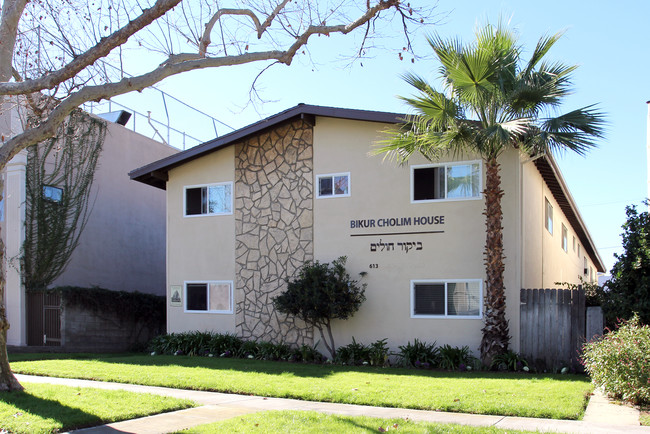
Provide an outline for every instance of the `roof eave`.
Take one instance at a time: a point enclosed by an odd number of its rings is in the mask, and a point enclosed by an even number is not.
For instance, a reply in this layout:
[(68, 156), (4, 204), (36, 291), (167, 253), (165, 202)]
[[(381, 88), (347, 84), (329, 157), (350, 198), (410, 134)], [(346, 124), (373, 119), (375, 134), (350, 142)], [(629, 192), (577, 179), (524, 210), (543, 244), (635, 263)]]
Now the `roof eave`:
[[(535, 164), (561, 208), (567, 218), (574, 227), (580, 240), (599, 272), (606, 272), (605, 266), (586, 226), (579, 212), (575, 202), (571, 194), (559, 168), (555, 160), (551, 154), (547, 154), (543, 157), (535, 160)], [(548, 178), (544, 165), (550, 170), (553, 178)]]
[(309, 121), (313, 123), (313, 117), (320, 116), (344, 119), (386, 123), (399, 123), (403, 118), (405, 114), (373, 111), (300, 104), (291, 108), (235, 131), (176, 154), (151, 163), (128, 173), (131, 179), (166, 190), (166, 183), (161, 181), (155, 174), (166, 173), (173, 168), (181, 165), (221, 148), (229, 146), (249, 136), (273, 127), (297, 117), (310, 117)]

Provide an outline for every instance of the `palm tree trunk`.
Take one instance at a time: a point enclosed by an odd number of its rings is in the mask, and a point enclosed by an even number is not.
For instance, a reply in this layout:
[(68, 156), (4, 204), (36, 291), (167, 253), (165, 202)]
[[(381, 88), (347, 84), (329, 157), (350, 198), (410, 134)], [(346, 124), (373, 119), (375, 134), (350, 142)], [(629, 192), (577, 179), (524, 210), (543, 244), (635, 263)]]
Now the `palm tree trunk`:
[(503, 214), (501, 204), (501, 199), (504, 193), (501, 188), (500, 169), (496, 156), (486, 158), (486, 185), (484, 193), (485, 197), (486, 235), (485, 255), (486, 277), (484, 312), (484, 326), (482, 330), (483, 334), (480, 349), (482, 361), (487, 365), (491, 365), (494, 357), (507, 351), (510, 338), (508, 322), (505, 315), (506, 302), (504, 282), (503, 228), (502, 224)]

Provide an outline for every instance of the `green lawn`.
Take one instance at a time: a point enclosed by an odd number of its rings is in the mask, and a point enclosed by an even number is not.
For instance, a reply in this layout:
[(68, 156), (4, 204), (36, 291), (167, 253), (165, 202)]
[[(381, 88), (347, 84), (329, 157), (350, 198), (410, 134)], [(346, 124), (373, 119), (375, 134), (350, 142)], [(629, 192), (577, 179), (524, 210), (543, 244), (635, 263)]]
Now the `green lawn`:
[(15, 433), (48, 433), (93, 426), (191, 407), (195, 406), (191, 401), (153, 395), (120, 391), (70, 387), (55, 385), (25, 383), (23, 392), (0, 393), (0, 431)]
[(12, 370), (20, 373), (73, 378), (82, 378), (150, 385), (319, 401), (497, 415), (507, 415), (563, 419), (581, 419), (592, 387), (586, 376), (507, 374), (476, 372), (438, 372), (418, 370), (347, 367), (339, 366), (299, 364), (240, 359), (205, 358), (177, 356), (111, 355), (92, 355), (68, 357), (64, 355), (49, 355), (43, 360), (27, 360), (39, 356), (19, 355), (12, 357)]
[(383, 419), (367, 417), (354, 417), (334, 415), (329, 415), (313, 412), (286, 411), (256, 413), (219, 422), (200, 426), (183, 431), (180, 433), (197, 433), (204, 434), (220, 432), (235, 433), (267, 433), (290, 432), (294, 434), (303, 434), (312, 433), (316, 434), (329, 433), (372, 433), (383, 432), (380, 428), (388, 432), (395, 431), (401, 433), (488, 434), (505, 433), (525, 433), (526, 431), (503, 430), (492, 427), (475, 427), (451, 424), (445, 424), (418, 422), (401, 419)]

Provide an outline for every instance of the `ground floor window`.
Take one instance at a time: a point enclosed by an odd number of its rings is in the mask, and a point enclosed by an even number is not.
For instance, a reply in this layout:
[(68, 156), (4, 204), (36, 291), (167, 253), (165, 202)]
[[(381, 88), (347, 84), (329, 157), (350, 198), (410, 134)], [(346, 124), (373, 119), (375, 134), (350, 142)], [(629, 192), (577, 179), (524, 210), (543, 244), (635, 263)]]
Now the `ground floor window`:
[(233, 313), (233, 289), (233, 285), (231, 281), (212, 281), (208, 282), (185, 282), (185, 311), (191, 312), (228, 313)]
[(482, 281), (478, 279), (470, 280), (415, 280), (411, 282), (411, 317), (454, 317), (481, 318)]

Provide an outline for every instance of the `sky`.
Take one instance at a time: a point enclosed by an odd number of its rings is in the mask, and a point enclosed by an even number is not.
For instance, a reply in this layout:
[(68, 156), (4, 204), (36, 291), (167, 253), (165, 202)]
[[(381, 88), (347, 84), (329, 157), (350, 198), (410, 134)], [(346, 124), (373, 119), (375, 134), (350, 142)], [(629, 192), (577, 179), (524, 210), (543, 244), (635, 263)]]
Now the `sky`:
[[(414, 48), (418, 56), (412, 64), (409, 54), (401, 62), (395, 49), (377, 47), (369, 57), (351, 65), (339, 54), (354, 49), (355, 36), (310, 39), (310, 59), (304, 55), (288, 67), (280, 65), (269, 69), (258, 79), (257, 89), (263, 102), (248, 103), (251, 83), (264, 65), (222, 68), (192, 72), (165, 80), (158, 87), (235, 129), (240, 128), (300, 103), (393, 112), (408, 112), (408, 107), (396, 97), (413, 93), (399, 76), (412, 71), (436, 83), (438, 68), (423, 35), (436, 32), (444, 38), (458, 37), (465, 42), (471, 42), (477, 25), (505, 21), (519, 36), (526, 53), (530, 54), (540, 36), (565, 31), (564, 35), (548, 54), (546, 58), (580, 66), (574, 74), (573, 93), (560, 110), (567, 111), (594, 104), (607, 116), (607, 136), (585, 157), (572, 154), (556, 155), (567, 184), (608, 271), (615, 262), (614, 253), (622, 253), (621, 237), (626, 205), (636, 205), (643, 210), (642, 201), (648, 196), (646, 142), (648, 108), (646, 101), (650, 100), (650, 25), (650, 0), (632, 0), (621, 2), (594, 0), (589, 2), (548, 0), (544, 2), (475, 0), (463, 1), (440, 0), (437, 7), (438, 23), (420, 31), (414, 38)], [(212, 122), (205, 122), (209, 128), (190, 126), (190, 119), (172, 115), (172, 125), (185, 124), (191, 134), (204, 141), (215, 137)], [(152, 103), (145, 102), (141, 93), (124, 98), (123, 103), (142, 111), (153, 110), (154, 116), (164, 114), (159, 99)], [(232, 130), (217, 123), (217, 134), (224, 134)], [(165, 101), (170, 107), (174, 101)]]

